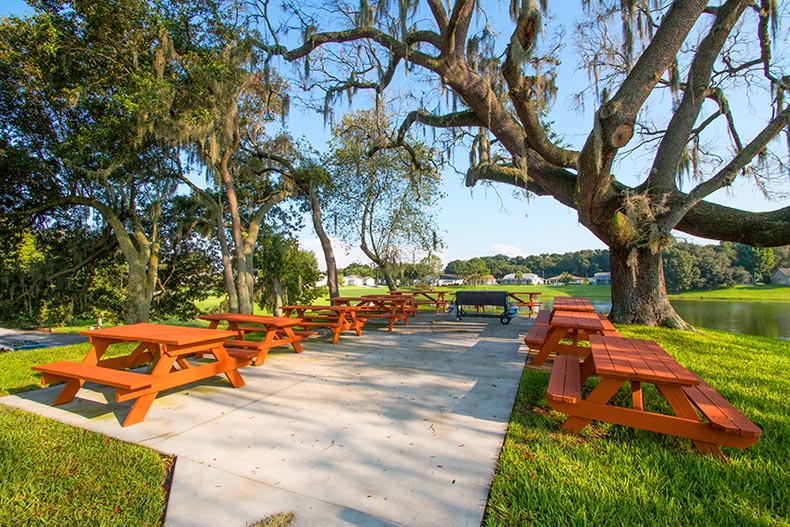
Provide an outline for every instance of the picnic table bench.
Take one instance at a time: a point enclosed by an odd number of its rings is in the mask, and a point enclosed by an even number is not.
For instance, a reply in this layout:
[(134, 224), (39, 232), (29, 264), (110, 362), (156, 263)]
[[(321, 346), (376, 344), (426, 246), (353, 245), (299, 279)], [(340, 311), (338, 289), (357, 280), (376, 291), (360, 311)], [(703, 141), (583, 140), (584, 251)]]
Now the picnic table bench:
[(293, 319), (300, 321), (299, 326), (311, 331), (315, 328), (327, 328), (333, 333), (332, 343), (336, 345), (342, 331), (354, 331), (358, 336), (362, 336), (362, 331), (365, 321), (357, 316), (359, 308), (355, 306), (337, 305), (289, 305), (282, 307), (285, 316), (289, 317), (295, 314), (297, 318)]
[[(555, 410), (570, 415), (561, 428), (566, 432), (579, 433), (592, 419), (690, 439), (700, 452), (709, 453), (724, 461), (719, 445), (744, 449), (759, 440), (762, 431), (696, 374), (684, 368), (655, 342), (614, 336), (590, 335), (591, 352), (582, 364), (575, 356), (563, 355), (555, 358), (547, 390), (547, 401)], [(668, 415), (645, 411), (642, 390), (643, 383), (655, 384), (658, 392), (668, 403), (675, 415)], [(631, 395), (631, 407), (613, 406), (611, 399), (625, 383), (630, 383)], [(590, 375), (600, 377), (600, 383), (584, 398), (581, 386)]]
[[(581, 311), (562, 311), (554, 310), (550, 316), (548, 324), (544, 323), (547, 317), (543, 316), (540, 324), (536, 322), (524, 338), (524, 342), (530, 349), (537, 352), (531, 363), (535, 365), (540, 365), (553, 353), (558, 355), (562, 353), (580, 356), (586, 356), (589, 352), (589, 348), (579, 345), (579, 341), (588, 341), (591, 334), (619, 335), (612, 323), (601, 314), (593, 312)], [(571, 339), (571, 344), (560, 343), (564, 339)]]
[[(116, 388), (116, 402), (135, 401), (121, 426), (125, 427), (142, 421), (159, 392), (220, 374), (225, 374), (232, 386), (238, 388), (245, 384), (237, 369), (250, 363), (249, 359), (231, 357), (223, 346), (225, 339), (235, 336), (234, 332), (198, 328), (143, 323), (86, 331), (80, 334), (87, 336), (91, 345), (81, 363), (65, 361), (32, 366), (33, 370), (41, 372), (43, 384), (62, 382), (66, 383), (51, 404), (58, 405), (71, 402), (86, 381)], [(128, 355), (110, 358), (102, 358), (109, 346), (125, 342), (139, 342), (138, 346)], [(192, 363), (187, 359), (199, 354), (211, 355), (215, 360)], [(148, 372), (131, 371), (127, 369), (150, 364)]]
[[(312, 334), (312, 332), (296, 330), (294, 328), (303, 324), (299, 318), (293, 318), (234, 313), (200, 315), (198, 318), (210, 321), (209, 329), (216, 329), (221, 321), (228, 324), (228, 330), (236, 333), (236, 338), (225, 340), (224, 346), (230, 356), (252, 360), (255, 366), (262, 366), (270, 350), (275, 347), (289, 345), (298, 353), (302, 353), (303, 349), (300, 342)], [(258, 341), (245, 340), (245, 335), (250, 333), (264, 333), (264, 338)]]

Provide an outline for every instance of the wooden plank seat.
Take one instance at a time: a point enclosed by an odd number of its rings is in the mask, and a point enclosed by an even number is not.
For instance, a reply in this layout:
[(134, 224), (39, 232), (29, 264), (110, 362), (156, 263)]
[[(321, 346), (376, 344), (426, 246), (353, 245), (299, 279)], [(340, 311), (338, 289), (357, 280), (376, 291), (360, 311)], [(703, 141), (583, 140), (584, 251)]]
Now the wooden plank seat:
[(415, 297), (413, 301), (416, 307), (414, 310), (416, 312), (419, 306), (433, 306), (435, 309), (435, 314), (438, 314), (440, 309), (443, 311), (447, 311), (448, 302), (445, 300), (438, 300), (420, 299)]
[(700, 378), (699, 383), (695, 386), (687, 386), (682, 389), (695, 406), (708, 420), (713, 427), (728, 433), (758, 439), (762, 433), (761, 429), (757, 426), (738, 410), (722, 396)]
[(524, 338), (525, 344), (531, 349), (540, 349), (545, 342), (548, 333), (549, 327), (548, 325), (541, 325), (535, 324), (530, 330)]
[(32, 370), (42, 372), (42, 383), (47, 384), (73, 379), (98, 383), (114, 387), (120, 390), (129, 391), (149, 387), (153, 384), (155, 377), (148, 374), (124, 370), (115, 370), (104, 367), (81, 363), (76, 363), (68, 361), (60, 361), (58, 362), (32, 366)]
[(552, 368), (547, 391), (547, 399), (555, 401), (560, 401), (570, 403), (578, 403), (582, 400), (581, 389), (581, 382), (580, 363), (577, 357), (569, 355), (560, 355), (555, 358)]
[(551, 312), (547, 310), (540, 310), (536, 316), (534, 324), (538, 325), (549, 326), (551, 317)]
[[(690, 439), (700, 452), (709, 453), (724, 461), (720, 445), (743, 449), (759, 440), (762, 431), (696, 374), (687, 370), (653, 341), (591, 335), (591, 352), (581, 365), (576, 357), (559, 354), (555, 359), (545, 397), (554, 410), (570, 415), (561, 428), (564, 432), (577, 433), (594, 420)], [(659, 394), (669, 405), (673, 414), (646, 411), (643, 399), (643, 387), (645, 383), (653, 384)], [(614, 404), (612, 397), (624, 386), (630, 386), (631, 407)], [(599, 377), (600, 381), (586, 396), (582, 397), (581, 386), (589, 376)]]

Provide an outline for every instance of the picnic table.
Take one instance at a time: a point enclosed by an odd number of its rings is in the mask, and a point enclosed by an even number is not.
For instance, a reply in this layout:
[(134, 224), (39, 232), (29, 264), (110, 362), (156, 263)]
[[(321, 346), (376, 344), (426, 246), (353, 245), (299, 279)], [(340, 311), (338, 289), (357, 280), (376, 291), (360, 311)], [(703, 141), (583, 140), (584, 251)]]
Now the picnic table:
[(353, 306), (358, 308), (357, 318), (366, 320), (370, 318), (381, 318), (388, 320), (388, 331), (392, 331), (395, 323), (402, 320), (404, 325), (408, 325), (408, 319), (411, 314), (415, 310), (413, 298), (408, 295), (386, 295), (366, 295), (359, 297), (341, 297), (331, 298), (330, 301), (333, 305), (342, 306)]
[(581, 297), (555, 297), (553, 301), (552, 311), (556, 311), (560, 310), (565, 311), (573, 311), (594, 312), (594, 307), (588, 299)]
[[(757, 441), (762, 431), (694, 373), (684, 368), (655, 342), (614, 336), (590, 335), (591, 352), (581, 365), (575, 356), (560, 356), (555, 359), (547, 391), (547, 401), (555, 409), (570, 416), (561, 427), (565, 432), (579, 433), (592, 419), (691, 439), (699, 451), (724, 459), (718, 445), (745, 448)], [(672, 409), (674, 416), (645, 411), (642, 389), (644, 383), (653, 384)], [(631, 408), (612, 405), (612, 398), (624, 384), (631, 384)], [(586, 397), (582, 397), (581, 386), (590, 375), (600, 377), (600, 382)]]
[(294, 314), (299, 318), (293, 318), (300, 321), (298, 325), (308, 330), (315, 328), (327, 328), (333, 333), (333, 344), (338, 343), (341, 332), (353, 330), (358, 336), (362, 336), (362, 328), (365, 322), (356, 315), (360, 308), (356, 306), (340, 305), (289, 305), (282, 307), (285, 316), (290, 317)]
[(435, 306), (435, 314), (439, 314), (439, 309), (446, 311), (448, 302), (445, 298), (445, 296), (448, 291), (432, 290), (424, 290), (404, 291), (395, 290), (388, 292), (392, 295), (397, 295), (410, 296), (413, 300), (415, 306), (424, 305), (430, 305)]
[[(541, 295), (541, 292), (508, 292), (508, 296), (513, 299), (516, 305), (520, 307), (528, 307), (528, 316), (532, 316), (535, 312), (535, 308), (541, 306), (542, 302), (536, 300), (537, 296)], [(524, 295), (529, 297), (525, 299)]]
[[(250, 360), (231, 357), (223, 346), (225, 339), (235, 336), (235, 332), (188, 327), (141, 323), (130, 325), (86, 331), (81, 333), (89, 338), (90, 348), (81, 363), (65, 361), (33, 366), (31, 369), (42, 372), (42, 384), (66, 382), (52, 404), (57, 406), (71, 401), (86, 381), (115, 387), (117, 402), (135, 400), (123, 423), (124, 427), (141, 422), (159, 392), (224, 373), (233, 387), (237, 388), (246, 384), (237, 369), (248, 364)], [(109, 346), (126, 342), (140, 342), (129, 355), (104, 359), (102, 358)], [(187, 357), (204, 354), (214, 357), (213, 361), (189, 362)], [(146, 364), (150, 364), (149, 372), (145, 373), (128, 370)]]
[[(200, 315), (198, 318), (210, 321), (209, 329), (216, 329), (221, 321), (227, 323), (228, 330), (236, 332), (236, 338), (225, 340), (224, 345), (230, 356), (252, 359), (256, 366), (262, 365), (270, 349), (277, 346), (290, 345), (296, 353), (301, 353), (303, 349), (300, 342), (309, 336), (312, 332), (295, 330), (294, 327), (303, 325), (303, 321), (298, 318), (268, 316), (234, 313)], [(253, 341), (245, 340), (245, 334), (257, 332), (266, 333), (261, 341)]]
[[(532, 360), (532, 365), (541, 365), (552, 353), (559, 354), (571, 354), (579, 356), (585, 356), (590, 352), (588, 347), (579, 346), (579, 342), (589, 340), (590, 335), (617, 332), (611, 324), (595, 312), (555, 310), (551, 316), (548, 326), (535, 324), (524, 339), (525, 343), (531, 349), (537, 350), (537, 354)], [(559, 342), (566, 338), (571, 340), (571, 344), (563, 344)]]

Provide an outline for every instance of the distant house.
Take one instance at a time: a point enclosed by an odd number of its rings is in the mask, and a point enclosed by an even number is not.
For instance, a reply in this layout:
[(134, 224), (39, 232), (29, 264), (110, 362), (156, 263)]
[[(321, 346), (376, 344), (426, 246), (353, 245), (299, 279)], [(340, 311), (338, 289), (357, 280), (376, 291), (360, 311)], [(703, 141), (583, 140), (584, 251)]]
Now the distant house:
[[(551, 285), (561, 285), (563, 279), (568, 277), (561, 274), (553, 277), (547, 278), (545, 281), (546, 284)], [(570, 279), (569, 284), (575, 284), (579, 285), (584, 284), (586, 279), (583, 277), (579, 277), (574, 275), (570, 275)]]
[(500, 284), (509, 285), (542, 285), (545, 281), (540, 277), (533, 273), (522, 273), (520, 280), (516, 278), (516, 273), (506, 274), (500, 281)]
[(597, 285), (611, 285), (611, 272), (598, 272), (593, 275), (591, 282)]
[(456, 275), (448, 274), (440, 274), (436, 282), (437, 287), (438, 286), (463, 285), (464, 281), (462, 277)]
[(376, 285), (375, 279), (372, 277), (356, 275), (349, 275), (343, 277), (344, 282), (346, 286), (365, 286), (372, 287)]
[(771, 277), (772, 283), (778, 285), (790, 285), (790, 268), (778, 268), (772, 273)]
[(497, 281), (495, 277), (489, 274), (487, 277), (483, 278), (468, 277), (464, 279), (463, 283), (467, 285), (496, 285)]

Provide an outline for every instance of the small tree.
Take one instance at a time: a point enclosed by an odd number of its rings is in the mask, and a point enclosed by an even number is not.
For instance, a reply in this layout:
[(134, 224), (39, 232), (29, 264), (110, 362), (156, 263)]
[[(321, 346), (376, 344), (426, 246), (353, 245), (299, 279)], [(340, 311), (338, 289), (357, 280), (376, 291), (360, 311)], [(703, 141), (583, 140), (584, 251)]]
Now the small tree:
[(390, 141), (387, 136), (389, 124), (381, 111), (365, 111), (347, 115), (333, 130), (333, 142), (328, 164), (332, 185), (331, 196), (327, 197), (327, 213), (331, 215), (340, 235), (350, 244), (358, 245), (369, 259), (381, 269), (388, 286), (392, 290), (397, 288), (398, 265), (407, 253), (421, 250), (425, 253), (438, 250), (440, 242), (436, 234), (435, 220), (436, 202), (439, 196), (439, 176), (435, 169), (434, 153), (423, 144), (415, 144), (409, 149), (381, 149)]

